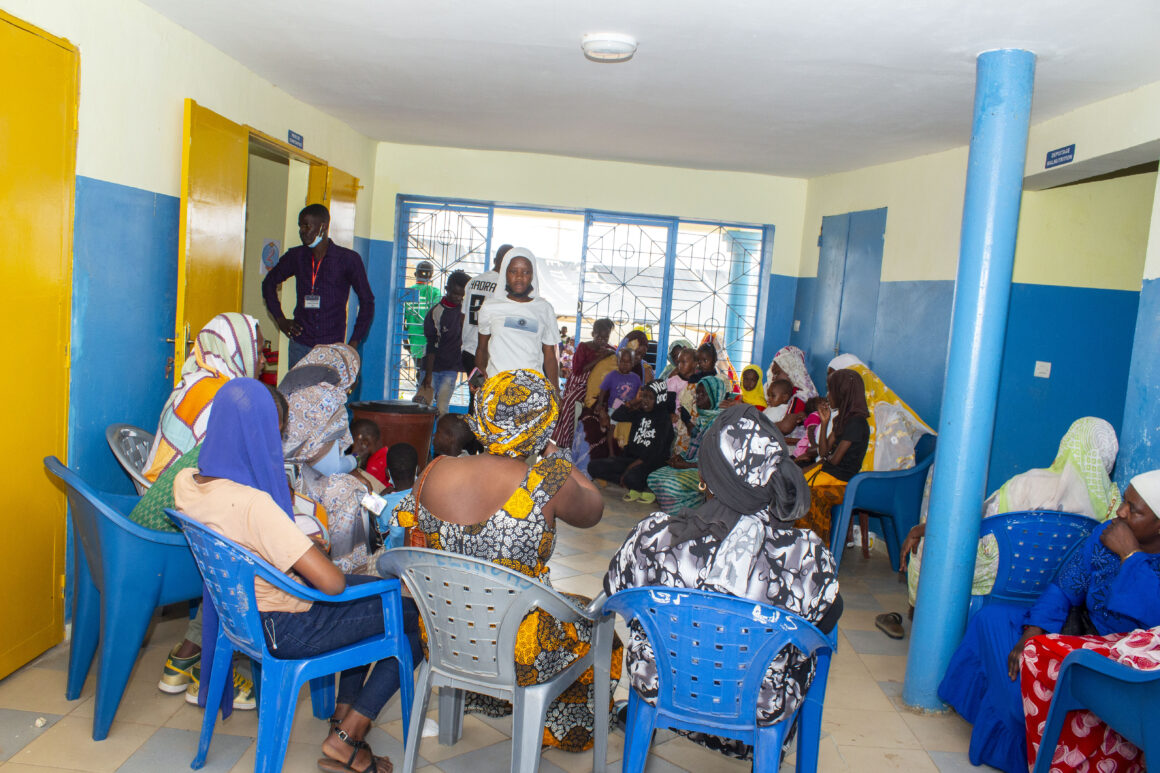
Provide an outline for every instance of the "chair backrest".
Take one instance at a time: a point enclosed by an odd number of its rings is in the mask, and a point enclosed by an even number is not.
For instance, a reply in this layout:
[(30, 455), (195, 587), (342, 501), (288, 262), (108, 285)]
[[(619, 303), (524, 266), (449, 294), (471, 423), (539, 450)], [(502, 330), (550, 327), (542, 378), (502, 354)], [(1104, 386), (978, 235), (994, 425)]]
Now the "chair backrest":
[(602, 611), (619, 613), (628, 620), (637, 620), (644, 630), (655, 654), (658, 687), (657, 710), (673, 717), (684, 716), (706, 728), (736, 733), (755, 729), (758, 694), (769, 664), (784, 647), (790, 644), (804, 654), (828, 659), (836, 649), (836, 635), (827, 636), (806, 620), (778, 607), (709, 591), (660, 587), (643, 587), (620, 591), (606, 600)]
[(167, 510), (168, 515), (177, 522), (185, 535), (219, 617), (219, 624), (235, 647), (256, 660), (268, 655), (258, 612), (254, 590), (254, 580), (258, 575), (285, 576), (272, 565), (236, 543), (182, 514), (173, 510)]
[(154, 438), (152, 434), (132, 425), (120, 423), (110, 425), (106, 431), (106, 439), (116, 459), (130, 476), (139, 494), (143, 494), (152, 484), (143, 474), (148, 457)]
[(399, 577), (407, 586), (422, 615), (428, 639), (428, 661), (433, 672), (479, 685), (510, 690), (515, 683), (514, 647), (519, 624), (530, 611), (539, 607), (565, 623), (586, 619), (585, 613), (554, 590), (518, 572), (488, 561), (425, 548), (400, 547), (385, 551), (378, 560), (379, 575)]
[(922, 436), (916, 445), (915, 450), (915, 465), (919, 466), (929, 458), (932, 462), (937, 445), (937, 436), (928, 434)]
[(1052, 511), (1016, 511), (982, 519), (981, 536), (993, 534), (997, 542), (999, 554), (997, 576), (988, 600), (1032, 606), (1054, 578), (1059, 568), (1072, 551), (1100, 524), (1096, 520), (1082, 515)]

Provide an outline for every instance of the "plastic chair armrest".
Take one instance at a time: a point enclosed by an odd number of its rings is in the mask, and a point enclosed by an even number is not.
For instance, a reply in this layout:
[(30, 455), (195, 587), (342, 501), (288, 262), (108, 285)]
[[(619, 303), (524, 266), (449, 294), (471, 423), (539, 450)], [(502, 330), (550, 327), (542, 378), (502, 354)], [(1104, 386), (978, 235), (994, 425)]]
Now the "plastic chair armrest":
[(1061, 665), (1059, 680), (1063, 678), (1065, 671), (1069, 669), (1082, 668), (1090, 670), (1125, 683), (1140, 683), (1160, 681), (1160, 669), (1144, 670), (1116, 661), (1108, 657), (1093, 651), (1080, 649), (1069, 653)]
[(347, 586), (343, 592), (336, 595), (330, 595), (291, 579), (281, 572), (271, 571), (263, 561), (257, 567), (257, 575), (279, 589), (304, 600), (334, 603), (352, 601), (398, 591), (400, 586), (399, 580), (395, 578), (381, 579), (374, 582)]
[(585, 609), (586, 614), (593, 620), (604, 617), (608, 614), (603, 611), (604, 602), (607, 600), (607, 592), (601, 591), (587, 606)]

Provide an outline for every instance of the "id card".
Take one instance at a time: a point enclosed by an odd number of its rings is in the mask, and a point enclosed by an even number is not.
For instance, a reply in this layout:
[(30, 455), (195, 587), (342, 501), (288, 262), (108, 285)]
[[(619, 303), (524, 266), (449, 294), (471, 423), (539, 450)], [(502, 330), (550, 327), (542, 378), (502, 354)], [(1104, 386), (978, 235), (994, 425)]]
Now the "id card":
[(320, 295), (313, 294), (311, 295), (306, 295), (304, 299), (304, 309), (320, 309), (321, 305), (321, 299)]

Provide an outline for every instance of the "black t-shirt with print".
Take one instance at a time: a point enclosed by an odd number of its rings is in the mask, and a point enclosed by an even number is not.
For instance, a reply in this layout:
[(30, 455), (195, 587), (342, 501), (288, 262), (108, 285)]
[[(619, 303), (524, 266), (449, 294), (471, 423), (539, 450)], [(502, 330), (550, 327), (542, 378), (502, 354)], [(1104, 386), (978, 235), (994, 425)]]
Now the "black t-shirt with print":
[(624, 450), (626, 456), (636, 459), (641, 459), (644, 464), (650, 466), (663, 466), (670, 456), (673, 436), (671, 416), (663, 404), (658, 404), (651, 413), (628, 408), (626, 404), (619, 407), (610, 415), (611, 420), (632, 422), (628, 444)]

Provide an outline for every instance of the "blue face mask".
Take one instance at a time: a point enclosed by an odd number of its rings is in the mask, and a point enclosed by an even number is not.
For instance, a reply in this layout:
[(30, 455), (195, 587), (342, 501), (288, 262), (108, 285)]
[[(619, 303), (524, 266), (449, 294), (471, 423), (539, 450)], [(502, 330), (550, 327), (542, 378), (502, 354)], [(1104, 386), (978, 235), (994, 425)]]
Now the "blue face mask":
[(321, 243), (324, 238), (325, 234), (324, 229), (320, 229), (318, 234), (314, 240), (307, 246), (312, 249), (316, 247)]

